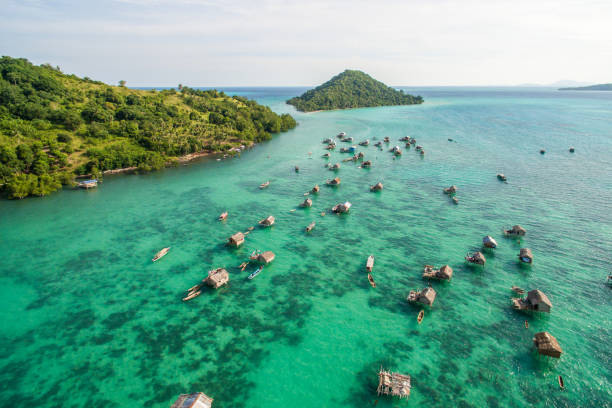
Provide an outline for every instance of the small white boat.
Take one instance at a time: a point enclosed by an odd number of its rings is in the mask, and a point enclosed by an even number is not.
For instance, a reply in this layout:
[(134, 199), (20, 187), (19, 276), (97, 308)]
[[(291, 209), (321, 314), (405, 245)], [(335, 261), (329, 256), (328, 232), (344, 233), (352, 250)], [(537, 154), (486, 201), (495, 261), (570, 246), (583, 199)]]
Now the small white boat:
[(263, 269), (265, 267), (261, 266), (260, 267), (249, 275), (248, 278), (250, 280), (257, 276)]
[(373, 267), (374, 263), (374, 257), (375, 256), (371, 255), (367, 258), (366, 267), (367, 272), (372, 272)]
[(261, 184), (260, 184), (259, 188), (262, 189), (263, 189), (269, 186), (270, 182), (271, 181), (267, 181), (265, 182)]
[(157, 253), (152, 260), (154, 262), (158, 260), (167, 254), (170, 249), (170, 247), (165, 247), (167, 248), (164, 248)]

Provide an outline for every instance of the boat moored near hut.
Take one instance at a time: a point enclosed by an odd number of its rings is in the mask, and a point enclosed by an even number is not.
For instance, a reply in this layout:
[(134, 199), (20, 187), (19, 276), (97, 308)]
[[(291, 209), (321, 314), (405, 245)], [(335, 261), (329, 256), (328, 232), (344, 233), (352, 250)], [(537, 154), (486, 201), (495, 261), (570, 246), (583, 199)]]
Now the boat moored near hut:
[(229, 274), (226, 269), (222, 268), (218, 268), (208, 272), (208, 276), (203, 280), (207, 285), (215, 289), (228, 283), (229, 281)]
[(563, 351), (555, 337), (553, 337), (550, 333), (546, 332), (539, 332), (535, 334), (533, 340), (535, 346), (539, 354), (556, 358), (560, 358)]
[(304, 208), (308, 208), (312, 206), (312, 200), (309, 198), (308, 197), (305, 201), (300, 204), (300, 207)]
[(236, 247), (238, 247), (244, 243), (244, 235), (242, 232), (238, 232), (234, 234), (228, 239), (228, 245)]
[(98, 181), (97, 179), (92, 179), (88, 180), (80, 181), (77, 185), (77, 187), (85, 189), (88, 189), (97, 187)]
[(176, 401), (172, 404), (170, 408), (212, 408), (213, 398), (208, 397), (205, 393), (199, 392), (200, 393), (186, 394), (181, 394)]
[(411, 377), (408, 375), (399, 374), (394, 372), (393, 373), (382, 369), (382, 366), (378, 374), (379, 378), (379, 383), (377, 389), (377, 395), (387, 395), (396, 396), (400, 398), (408, 398), (411, 390)]
[(476, 253), (466, 255), (465, 260), (470, 263), (484, 266), (486, 262), (486, 258), (484, 256), (481, 252), (474, 252)]
[(275, 218), (271, 215), (259, 221), (259, 225), (260, 225), (263, 227), (269, 227), (275, 224)]
[(483, 246), (486, 248), (490, 248), (492, 249), (497, 248), (497, 243), (493, 237), (486, 235), (483, 239)]
[(377, 191), (381, 191), (383, 189), (383, 185), (382, 182), (378, 182), (377, 184), (370, 186), (370, 191), (374, 192)]
[(445, 265), (438, 269), (431, 265), (425, 265), (424, 270), (422, 277), (428, 279), (449, 280), (452, 278), (453, 272), (452, 268), (448, 265)]
[(332, 209), (332, 212), (337, 213), (348, 213), (352, 205), (349, 201), (335, 205)]
[(427, 287), (420, 291), (411, 290), (407, 298), (407, 301), (413, 303), (420, 303), (425, 305), (432, 306), (435, 300), (437, 294), (435, 290), (431, 287)]
[(512, 301), (513, 308), (517, 310), (543, 312), (549, 313), (552, 307), (552, 304), (548, 297), (541, 291), (537, 289), (528, 292), (527, 297), (523, 299), (513, 298)]
[(531, 264), (533, 261), (533, 256), (531, 250), (528, 248), (521, 248), (518, 257), (521, 262)]

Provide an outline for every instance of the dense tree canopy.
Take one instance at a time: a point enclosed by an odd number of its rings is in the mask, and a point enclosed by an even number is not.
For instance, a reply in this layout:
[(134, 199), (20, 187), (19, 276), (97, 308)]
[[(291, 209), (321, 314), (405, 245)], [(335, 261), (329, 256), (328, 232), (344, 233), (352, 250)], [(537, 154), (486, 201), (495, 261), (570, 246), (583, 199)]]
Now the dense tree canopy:
[(398, 91), (374, 79), (363, 72), (354, 70), (347, 70), (321, 85), (287, 101), (291, 105), (295, 106), (297, 110), (308, 112), (319, 110), (326, 110), (365, 107), (401, 105), (420, 104), (424, 99), (420, 96), (414, 96), (404, 93), (402, 90)]
[(138, 167), (144, 170), (159, 169), (172, 162), (178, 156), (203, 151), (225, 151), (242, 144), (247, 145), (269, 139), (272, 133), (283, 132), (296, 126), (295, 120), (289, 114), (277, 115), (268, 108), (246, 98), (235, 96), (231, 97), (215, 90), (196, 90), (181, 85), (181, 90), (145, 91), (107, 85), (90, 79), (63, 74), (60, 70), (49, 65), (35, 66), (26, 60), (2, 57), (0, 61), (0, 188), (11, 198), (21, 198), (31, 195), (46, 195), (71, 182), (76, 174), (98, 174), (103, 171), (127, 167)]

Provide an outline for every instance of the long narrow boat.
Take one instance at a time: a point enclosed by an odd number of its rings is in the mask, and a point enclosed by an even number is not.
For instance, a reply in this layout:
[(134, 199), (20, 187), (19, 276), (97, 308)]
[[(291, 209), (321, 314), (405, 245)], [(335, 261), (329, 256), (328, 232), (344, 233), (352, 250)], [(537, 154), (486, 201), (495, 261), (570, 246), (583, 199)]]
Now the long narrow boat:
[(170, 249), (170, 247), (165, 247), (167, 248), (164, 248), (157, 253), (152, 260), (154, 262), (158, 260), (167, 254)]
[(374, 280), (372, 275), (369, 272), (368, 275), (368, 280), (371, 286), (375, 288), (376, 288), (376, 284)]
[(561, 375), (559, 375), (558, 378), (559, 385), (561, 390), (565, 390), (564, 381)]
[(528, 329), (529, 328), (529, 324), (527, 320), (524, 322), (524, 324), (526, 329)]
[(187, 290), (188, 293), (197, 291), (201, 288), (202, 284), (198, 284), (196, 285), (195, 285)]
[(251, 273), (248, 277), (248, 279), (252, 279), (258, 275), (263, 269), (265, 267), (261, 266), (257, 269), (257, 270)]
[(367, 260), (366, 264), (366, 268), (367, 272), (372, 272), (373, 267), (374, 263), (374, 256), (372, 255), (370, 255)]
[(265, 182), (261, 184), (260, 184), (259, 188), (262, 189), (263, 189), (269, 186), (270, 182), (271, 181), (267, 181)]
[(417, 320), (418, 323), (420, 324), (422, 322), (424, 315), (424, 310), (421, 310), (418, 315)]
[(197, 290), (199, 291), (191, 292), (188, 295), (181, 300), (186, 301), (193, 299), (201, 294), (201, 290)]
[(306, 232), (310, 232), (315, 226), (315, 222), (314, 221), (310, 223), (306, 228)]
[(228, 214), (228, 212), (226, 211), (222, 213), (218, 218), (219, 221), (225, 220), (227, 218)]

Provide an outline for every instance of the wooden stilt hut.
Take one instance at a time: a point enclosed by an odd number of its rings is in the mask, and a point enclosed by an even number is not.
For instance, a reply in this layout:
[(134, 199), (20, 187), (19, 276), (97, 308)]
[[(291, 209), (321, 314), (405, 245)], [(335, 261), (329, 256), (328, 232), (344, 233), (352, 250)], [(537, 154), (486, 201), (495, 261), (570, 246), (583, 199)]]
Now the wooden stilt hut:
[(483, 239), (483, 246), (486, 248), (490, 248), (492, 249), (497, 248), (497, 244), (498, 245), (494, 238), (491, 238), (493, 237), (486, 235)]
[(383, 184), (380, 182), (377, 183), (377, 184), (370, 186), (370, 191), (374, 191), (373, 192), (377, 191), (381, 191), (383, 188)]
[(486, 262), (486, 258), (484, 256), (481, 252), (476, 252), (470, 255), (469, 253), (465, 258), (466, 260), (467, 261), (472, 264), (475, 264), (484, 266)]
[(326, 184), (331, 186), (335, 186), (340, 185), (341, 181), (342, 180), (338, 177), (335, 177), (335, 178), (331, 180), (327, 180)]
[(318, 193), (320, 189), (319, 186), (320, 185), (316, 185), (312, 188), (311, 193)]
[(272, 262), (275, 258), (275, 254), (271, 251), (265, 251), (258, 255), (257, 260), (260, 264), (266, 265)]
[(229, 274), (226, 269), (222, 268), (218, 268), (208, 272), (208, 276), (203, 281), (209, 286), (215, 289), (228, 283), (229, 281)]
[(438, 269), (433, 266), (429, 265), (425, 265), (424, 270), (422, 277), (428, 279), (449, 280), (452, 278), (453, 270), (449, 265), (445, 265)]
[(519, 225), (515, 225), (510, 229), (504, 230), (505, 235), (510, 236), (523, 236), (526, 234), (526, 230), (522, 227)]
[(546, 332), (539, 332), (534, 335), (533, 342), (536, 347), (539, 354), (548, 356), (556, 358), (560, 358), (563, 351), (555, 337), (553, 337), (550, 333)]
[(443, 191), (446, 194), (451, 195), (456, 193), (458, 189), (456, 189), (458, 188), (454, 185), (451, 186), (447, 188), (444, 188)]
[(351, 203), (347, 201), (348, 202), (338, 204), (332, 208), (332, 212), (337, 213), (348, 213), (352, 205)]
[(312, 200), (309, 198), (308, 197), (305, 201), (300, 204), (300, 207), (307, 208), (312, 206)]
[(407, 301), (413, 303), (419, 303), (427, 305), (432, 306), (435, 300), (437, 294), (435, 290), (431, 287), (427, 287), (420, 291), (411, 290), (407, 298)]
[(533, 256), (531, 250), (528, 248), (521, 248), (518, 256), (520, 261), (524, 263), (529, 263), (530, 265), (533, 261)]
[(372, 164), (370, 160), (366, 160), (368, 161), (364, 161), (361, 165), (362, 168), (366, 168), (371, 167), (371, 163)]
[(548, 297), (541, 291), (537, 289), (528, 292), (527, 297), (523, 299), (515, 298), (512, 299), (512, 303), (515, 310), (524, 310), (542, 312), (551, 312), (552, 304)]
[(205, 394), (201, 392), (197, 393), (189, 394), (181, 394), (176, 401), (172, 404), (170, 408), (212, 408), (213, 399), (209, 397)]
[(379, 378), (379, 384), (377, 390), (377, 395), (387, 395), (396, 396), (400, 398), (408, 398), (411, 390), (411, 376), (387, 371), (381, 368), (378, 374)]
[(259, 221), (259, 225), (263, 226), (264, 227), (268, 227), (272, 226), (275, 222), (275, 218), (271, 215), (267, 217), (266, 218)]
[(242, 232), (238, 232), (234, 234), (228, 239), (228, 245), (236, 247), (238, 247), (244, 243), (244, 235)]

